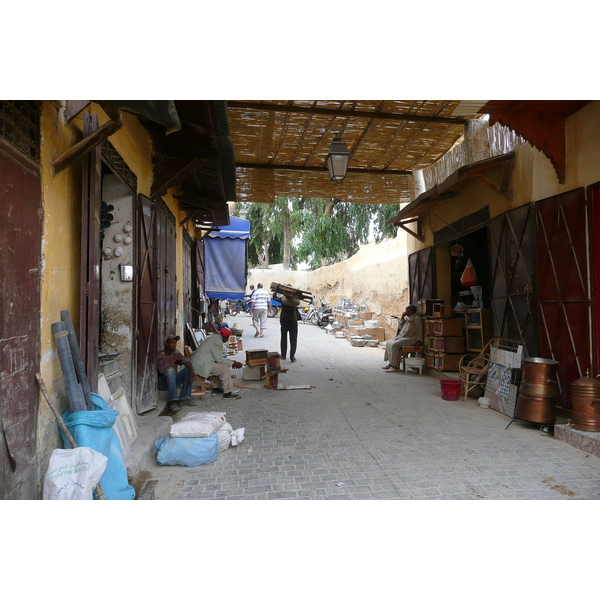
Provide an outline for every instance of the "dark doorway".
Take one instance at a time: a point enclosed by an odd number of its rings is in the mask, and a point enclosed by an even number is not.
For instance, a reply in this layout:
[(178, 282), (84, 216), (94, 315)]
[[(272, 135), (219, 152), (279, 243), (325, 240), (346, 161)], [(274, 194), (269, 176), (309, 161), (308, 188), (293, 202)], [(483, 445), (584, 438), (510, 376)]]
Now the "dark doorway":
[(463, 286), (460, 281), (469, 259), (472, 261), (477, 277), (477, 285), (482, 288), (483, 305), (476, 308), (486, 308), (490, 307), (489, 298), (488, 252), (487, 226), (456, 239), (451, 246), (459, 246), (463, 248), (462, 256), (451, 256), (451, 297), (452, 306), (456, 307), (459, 302), (470, 308), (475, 300), (475, 295), (469, 286)]

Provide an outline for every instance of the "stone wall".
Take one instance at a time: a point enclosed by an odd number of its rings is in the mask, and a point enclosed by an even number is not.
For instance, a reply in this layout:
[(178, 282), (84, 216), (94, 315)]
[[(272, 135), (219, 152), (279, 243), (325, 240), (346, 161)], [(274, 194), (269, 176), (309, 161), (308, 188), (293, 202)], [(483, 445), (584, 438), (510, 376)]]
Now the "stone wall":
[(340, 298), (347, 298), (359, 304), (363, 302), (367, 303), (367, 310), (372, 312), (386, 330), (386, 339), (397, 330), (397, 321), (390, 315), (401, 315), (408, 302), (409, 295), (407, 245), (407, 234), (400, 232), (398, 237), (377, 244), (371, 243), (360, 247), (359, 251), (351, 258), (335, 265), (320, 268), (314, 271), (294, 271), (275, 268), (265, 269), (253, 269), (249, 271), (248, 285), (261, 282), (267, 290), (273, 281), (311, 292), (315, 296), (316, 306), (322, 297), (331, 306)]

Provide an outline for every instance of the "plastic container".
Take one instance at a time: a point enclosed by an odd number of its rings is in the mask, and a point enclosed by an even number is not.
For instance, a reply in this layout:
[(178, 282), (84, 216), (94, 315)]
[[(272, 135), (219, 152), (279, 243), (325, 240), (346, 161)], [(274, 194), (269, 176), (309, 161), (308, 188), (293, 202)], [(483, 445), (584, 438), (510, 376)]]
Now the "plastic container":
[(461, 383), (457, 380), (444, 379), (440, 381), (441, 386), (442, 398), (448, 401), (457, 401), (460, 395)]
[(367, 329), (372, 329), (379, 328), (380, 321), (378, 320), (368, 320), (364, 321), (364, 324)]
[(482, 396), (478, 399), (478, 403), (481, 408), (489, 408), (490, 404), (490, 399)]

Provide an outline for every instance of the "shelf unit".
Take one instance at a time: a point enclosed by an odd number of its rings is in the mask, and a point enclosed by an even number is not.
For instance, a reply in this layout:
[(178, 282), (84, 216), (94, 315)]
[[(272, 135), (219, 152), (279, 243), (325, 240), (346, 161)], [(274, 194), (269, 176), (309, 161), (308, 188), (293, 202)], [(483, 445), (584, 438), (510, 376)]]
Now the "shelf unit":
[(463, 319), (443, 318), (425, 318), (425, 323), (426, 367), (445, 372), (452, 371), (458, 371), (458, 365), (463, 354), (464, 350), (463, 323)]
[(467, 351), (474, 352), (480, 351), (490, 339), (491, 335), (491, 315), (489, 309), (470, 309), (463, 313), (466, 347)]

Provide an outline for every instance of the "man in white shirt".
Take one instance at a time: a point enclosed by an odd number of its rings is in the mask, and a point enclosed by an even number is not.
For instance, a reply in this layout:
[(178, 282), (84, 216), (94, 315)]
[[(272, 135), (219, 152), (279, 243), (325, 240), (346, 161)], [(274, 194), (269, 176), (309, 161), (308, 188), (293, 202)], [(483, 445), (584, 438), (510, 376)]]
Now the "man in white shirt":
[(269, 293), (263, 289), (262, 283), (258, 283), (256, 289), (251, 298), (250, 310), (252, 311), (252, 323), (256, 331), (254, 338), (255, 337), (264, 337), (264, 331), (267, 327), (267, 308), (271, 306), (271, 299)]
[(397, 372), (399, 369), (401, 351), (403, 346), (413, 346), (418, 349), (421, 345), (423, 341), (422, 324), (421, 320), (417, 313), (417, 307), (414, 305), (409, 305), (401, 317), (401, 324), (398, 330), (396, 338), (387, 341), (384, 359), (388, 364), (382, 368), (388, 373)]
[(223, 393), (223, 398), (232, 398), (236, 399), (242, 396), (238, 393), (233, 391), (233, 385), (230, 371), (230, 367), (237, 369), (242, 368), (242, 363), (229, 360), (223, 357), (223, 344), (226, 343), (231, 335), (231, 331), (227, 327), (222, 327), (219, 332), (212, 335), (205, 340), (192, 355), (190, 359), (195, 374), (206, 379), (211, 375), (215, 375), (219, 377), (222, 388), (213, 389), (213, 393)]

